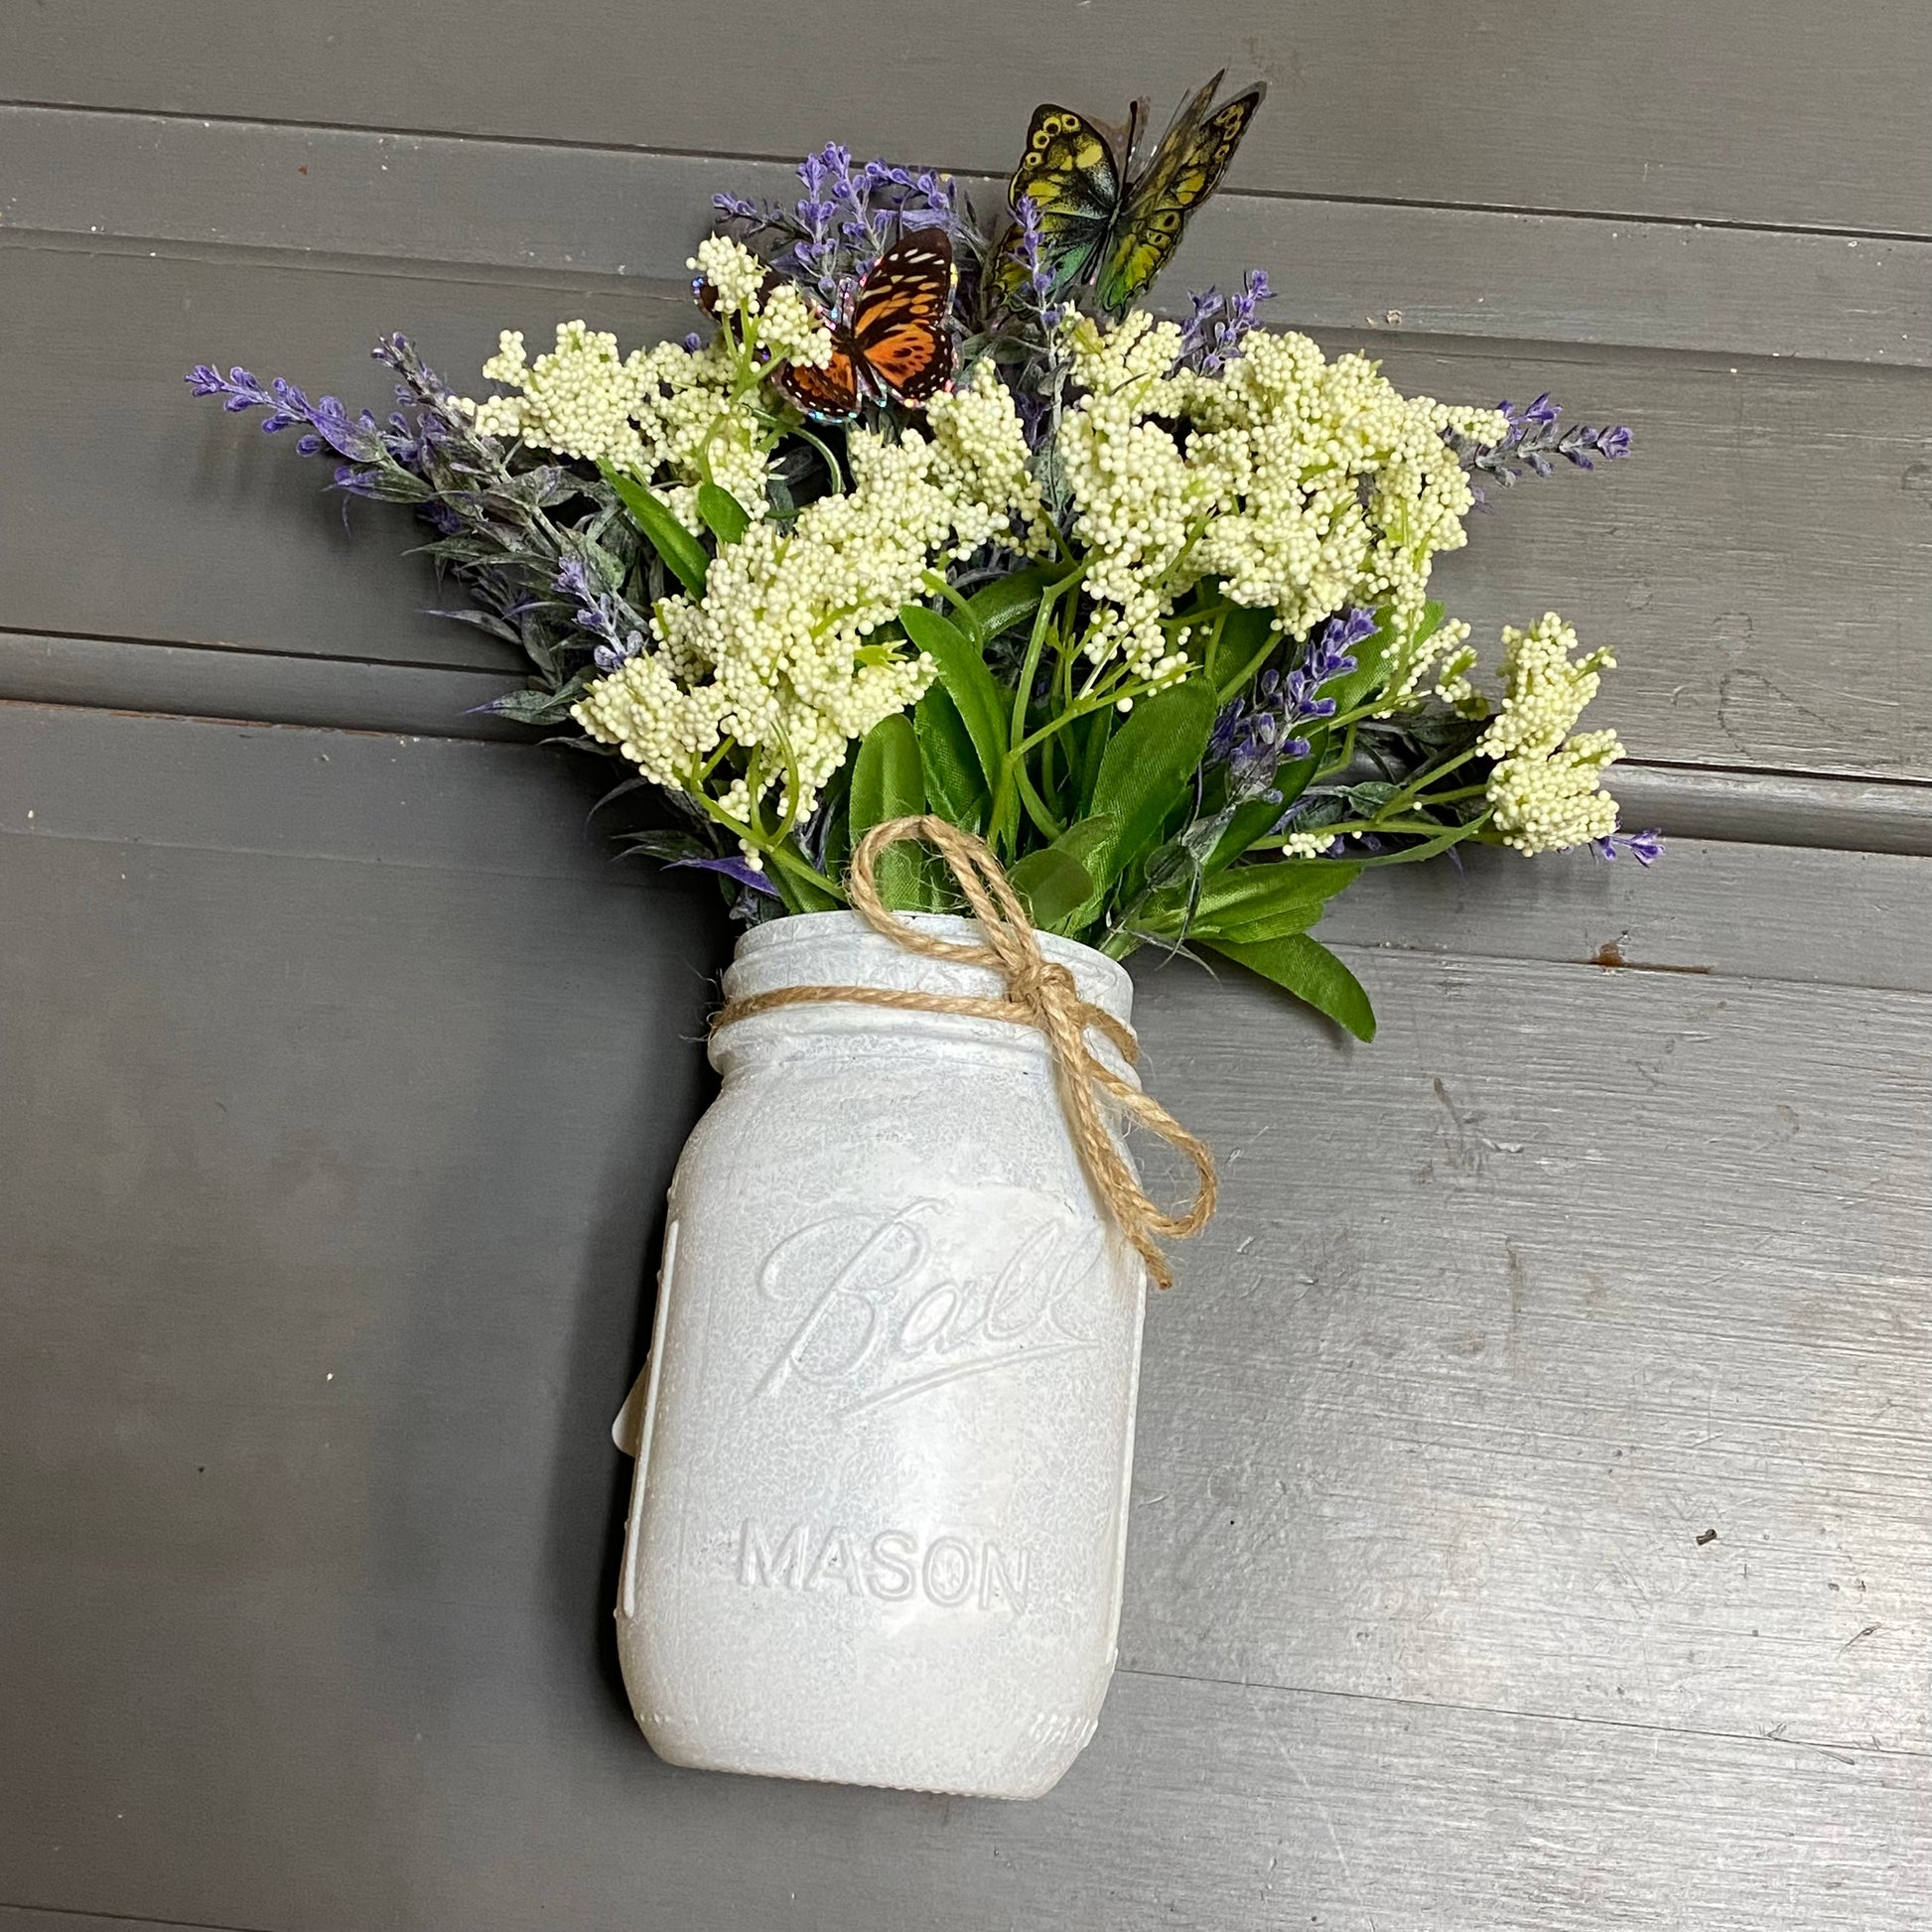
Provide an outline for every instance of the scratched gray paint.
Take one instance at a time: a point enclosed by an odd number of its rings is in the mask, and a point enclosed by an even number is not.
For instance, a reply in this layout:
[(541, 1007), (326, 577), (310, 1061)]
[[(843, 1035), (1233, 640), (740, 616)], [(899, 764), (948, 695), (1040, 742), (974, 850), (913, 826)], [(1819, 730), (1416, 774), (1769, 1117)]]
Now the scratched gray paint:
[[(1443, 595), (1486, 636), (1556, 607), (1619, 652), (1614, 721), (1642, 759), (1922, 779), (1932, 774), (1932, 518), (1911, 480), (1932, 442), (1932, 392), (1918, 371), (1548, 345), (1527, 363), (1522, 345), (1368, 336), (1330, 339), (1381, 352), (1396, 380), (1432, 393), (1489, 398), (1545, 382), (1592, 417), (1633, 423), (1641, 459), (1597, 474), (1518, 486), (1439, 570)], [(406, 516), (357, 503), (346, 527), (319, 469), (186, 393), (180, 371), (203, 357), (294, 372), (314, 387), (382, 400), (362, 345), (401, 318), (457, 378), (477, 370), (505, 323), (540, 335), (560, 313), (617, 327), (633, 341), (684, 327), (688, 310), (633, 289), (468, 267), (419, 272), (149, 251), (134, 244), (35, 246), (0, 240), (0, 321), (28, 341), (85, 320), (91, 355), (9, 362), (0, 383), (10, 434), (0, 449), (0, 623), (10, 628), (419, 664), (508, 668), (507, 646), (420, 614), (436, 595)]]
[[(523, 58), (557, 21), (518, 7), (156, 10), (100, 1), (0, 13), (6, 92), (80, 111), (0, 110), (0, 320), (10, 341), (66, 345), (0, 375), (0, 735), (1, 1090), (0, 1358), (0, 1927), (948, 1927), (1340, 1926), (1387, 1932), (1916, 1928), (1932, 1914), (1927, 1664), (1927, 475), (1926, 358), (1929, 17), (1912, 4), (1532, 7), (1311, 9), (985, 8), (973, 90), (934, 85), (935, 29), (880, 40), (866, 10), (578, 8), (567, 62)], [(364, 505), (352, 542), (301, 465), (187, 403), (178, 366), (210, 352), (375, 395), (359, 343), (399, 320), (468, 369), (498, 328), (582, 313), (640, 339), (685, 327), (674, 284), (691, 189), (828, 136), (992, 170), (1041, 92), (1094, 101), (1193, 71), (1204, 50), (1271, 73), (1276, 94), (1185, 268), (1284, 267), (1284, 316), (1387, 356), (1398, 380), (1480, 395), (1542, 370), (1576, 406), (1638, 424), (1642, 466), (1504, 505), (1445, 581), (1485, 625), (1548, 596), (1617, 642), (1633, 820), (1855, 852), (1682, 841), (1658, 872), (1498, 856), (1365, 880), (1326, 927), (1378, 996), (1384, 1036), (1356, 1050), (1235, 974), (1140, 970), (1154, 1078), (1226, 1155), (1227, 1205), (1152, 1323), (1123, 1671), (1098, 1741), (1051, 1800), (1021, 1809), (695, 1776), (656, 1765), (624, 1718), (603, 1633), (621, 1474), (603, 1429), (633, 1368), (656, 1190), (700, 1094), (695, 1035), (723, 935), (705, 888), (609, 865), (583, 820), (601, 770), (473, 737), (505, 660), (412, 614), (428, 582)], [(373, 728), (324, 732), (112, 715), (118, 705)], [(1580, 139), (1546, 139), (1558, 97), (1586, 102)]]
[(909, 0), (887, 29), (861, 0), (803, 9), (763, 0), (693, 10), (631, 0), (590, 0), (571, 11), (569, 30), (511, 0), (443, 0), (402, 10), (371, 0), (290, 11), (201, 0), (194, 31), (140, 0), (91, 0), (82, 29), (65, 9), (14, 8), (0, 15), (0, 66), (11, 99), (201, 115), (491, 135), (686, 153), (748, 153), (788, 160), (829, 139), (962, 171), (1011, 167), (1016, 128), (1042, 97), (1111, 115), (1145, 91), (1163, 116), (1185, 84), (1226, 63), (1232, 77), (1267, 76), (1275, 91), (1238, 164), (1238, 185), (1257, 191), (1926, 234), (1932, 166), (1922, 135), (1932, 23), (1914, 0), (1865, 0), (1854, 11), (1795, 0), (1623, 0), (1581, 13), (1528, 0), (1474, 0), (1447, 14), (1429, 0), (1314, 0), (1291, 10), (1220, 0), (1180, 8), (1136, 0), (1087, 5), (986, 0), (971, 13), (970, 74), (959, 73), (961, 14), (940, 0)]
[[(1450, 892), (1374, 882), (1407, 951), (1346, 944), (1382, 1006), (1383, 1039), (1353, 1049), (1237, 974), (1217, 988), (1185, 966), (1138, 971), (1150, 1067), (1164, 1098), (1222, 1147), (1228, 1204), (1152, 1319), (1121, 1679), (1096, 1747), (1043, 1806), (1000, 1807), (681, 1775), (654, 1763), (631, 1729), (603, 1645), (621, 1473), (604, 1429), (638, 1357), (638, 1284), (665, 1166), (691, 1113), (710, 934), (691, 897), (607, 865), (582, 828), (576, 766), (520, 748), (0, 707), (0, 945), (10, 1094), (0, 1232), (0, 1468), (6, 1639), (3, 1762), (35, 1767), (4, 1799), (0, 1900), (229, 1926), (826, 1925), (1339, 1925), (1562, 1932), (1612, 1924), (1912, 1928), (1926, 1912), (1925, 1106), (1928, 995), (1832, 984), (1926, 904), (1928, 861), (1708, 846), (1657, 869), (1481, 865)], [(1603, 972), (1571, 948), (1626, 932), (1635, 965), (1719, 970)], [(1736, 917), (1778, 882), (1786, 927)], [(1470, 918), (1490, 893), (1483, 957), (1465, 948)]]
[[(0, 226), (32, 231), (532, 268), (677, 284), (718, 189), (787, 202), (799, 192), (789, 164), (703, 156), (52, 108), (0, 107)], [(1274, 265), (1295, 323), (1305, 328), (1378, 328), (1533, 342), (1570, 341), (1925, 366), (1932, 358), (1932, 243), (1703, 224), (1226, 193), (1196, 216), (1155, 299), (1185, 309), (1182, 290), (1230, 281), (1255, 262)], [(966, 177), (976, 198), (995, 206), (1003, 182)]]

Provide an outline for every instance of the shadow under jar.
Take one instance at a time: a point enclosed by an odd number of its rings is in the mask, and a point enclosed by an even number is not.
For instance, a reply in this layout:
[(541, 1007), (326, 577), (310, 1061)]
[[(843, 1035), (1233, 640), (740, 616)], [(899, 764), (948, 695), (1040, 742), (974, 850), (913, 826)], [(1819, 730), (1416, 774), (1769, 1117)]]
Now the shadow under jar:
[[(722, 1027), (709, 1048), (724, 1086), (686, 1145), (671, 1189), (653, 1346), (617, 1609), (624, 1682), (647, 1740), (670, 1762), (741, 1772), (1014, 1798), (1049, 1791), (1092, 1735), (1115, 1662), (1145, 1291), (1145, 1269), (1094, 1194), (1070, 1138), (1044, 1036), (1022, 1024), (837, 1002), (772, 1010)], [(728, 999), (805, 984), (1001, 997), (995, 972), (908, 952), (850, 912), (780, 918), (745, 935), (725, 980)], [(1088, 948), (1042, 935), (1046, 955), (1072, 970), (1082, 998), (1127, 1024), (1133, 988), (1123, 968)], [(971, 920), (907, 914), (939, 938), (976, 944)]]

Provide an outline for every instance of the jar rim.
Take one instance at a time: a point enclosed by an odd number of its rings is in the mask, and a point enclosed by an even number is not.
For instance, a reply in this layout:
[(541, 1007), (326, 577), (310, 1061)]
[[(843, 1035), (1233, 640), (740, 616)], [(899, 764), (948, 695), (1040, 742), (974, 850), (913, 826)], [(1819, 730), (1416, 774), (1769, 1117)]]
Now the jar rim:
[[(751, 927), (738, 940), (734, 958), (740, 962), (765, 957), (789, 943), (802, 943), (825, 936), (829, 930), (840, 927), (872, 933), (877, 931), (860, 913), (849, 910), (785, 914)], [(1037, 931), (1036, 940), (1046, 957), (1083, 973), (1097, 975), (1116, 996), (1131, 994), (1132, 979), (1123, 965), (1094, 948), (1059, 935)], [(894, 915), (937, 936), (959, 944), (984, 943), (977, 919), (939, 912), (909, 911)]]

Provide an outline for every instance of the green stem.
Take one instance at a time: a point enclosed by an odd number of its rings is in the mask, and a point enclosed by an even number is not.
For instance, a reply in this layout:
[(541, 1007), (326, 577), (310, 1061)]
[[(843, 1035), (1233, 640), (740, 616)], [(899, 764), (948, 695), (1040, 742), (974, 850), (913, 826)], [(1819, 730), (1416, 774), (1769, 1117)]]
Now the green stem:
[(833, 494), (846, 494), (846, 486), (841, 469), (832, 451), (802, 420), (791, 430), (817, 451), (826, 465), (830, 477)]
[(964, 625), (971, 640), (977, 645), (983, 646), (985, 639), (979, 620), (969, 604), (945, 578), (940, 572), (928, 570), (924, 573), (922, 581), (931, 592), (951, 604), (964, 620)]
[(1345, 771), (1353, 759), (1357, 728), (1356, 723), (1350, 722), (1345, 730), (1341, 751), (1336, 759), (1322, 766), (1314, 775), (1312, 782), (1317, 782)]
[(1048, 840), (1056, 839), (1065, 829), (1039, 796), (1023, 764), (1015, 768), (1019, 796), (1029, 815)]
[(1418, 775), (1384, 801), (1381, 812), (1385, 813), (1397, 810), (1418, 798), (1424, 790), (1467, 762), (1478, 754), (1475, 747), (1471, 747), (1454, 758)]
[(1217, 701), (1224, 704), (1243, 688), (1280, 644), (1280, 633), (1271, 630), (1259, 651), (1252, 656), (1237, 675), (1226, 683), (1216, 686)]
[(848, 901), (848, 895), (840, 884), (811, 866), (801, 857), (781, 846), (774, 846), (766, 849), (765, 856), (789, 874), (842, 903)]

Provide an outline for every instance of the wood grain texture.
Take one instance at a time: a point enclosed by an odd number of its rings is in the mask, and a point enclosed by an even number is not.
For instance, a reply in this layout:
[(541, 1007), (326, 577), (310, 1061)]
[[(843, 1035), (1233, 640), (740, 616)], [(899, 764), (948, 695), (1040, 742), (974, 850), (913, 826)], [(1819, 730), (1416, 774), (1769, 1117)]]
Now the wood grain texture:
[[(1589, 478), (1570, 475), (1507, 491), (1437, 576), (1443, 595), (1484, 637), (1557, 607), (1620, 654), (1604, 703), (1638, 759), (1898, 778), (1932, 778), (1932, 528), (1922, 471), (1932, 476), (1932, 394), (1916, 371), (1549, 345), (1528, 359), (1521, 347), (1359, 334), (1327, 340), (1380, 352), (1395, 380), (1430, 393), (1484, 399), (1550, 385), (1587, 419), (1631, 422), (1639, 457)], [(513, 653), (478, 633), (420, 614), (437, 596), (410, 520), (381, 506), (330, 501), (321, 470), (189, 395), (180, 374), (192, 360), (242, 361), (358, 399), (383, 400), (360, 345), (403, 318), (456, 381), (480, 367), (500, 326), (524, 327), (537, 342), (561, 313), (645, 341), (686, 327), (686, 304), (610, 282), (478, 269), (433, 271), (91, 245), (1, 246), (0, 319), (24, 341), (80, 324), (90, 348), (49, 364), (16, 359), (0, 377), (0, 402), (14, 431), (0, 448), (0, 627), (506, 672)]]
[[(1932, 1462), (1932, 1207), (1924, 1181), (1932, 1129), (1932, 998), (1699, 973), (1696, 956), (1648, 972), (1390, 954), (1353, 958), (1383, 1014), (1377, 1045), (1352, 1053), (1271, 1007), (1266, 989), (1143, 974), (1139, 1016), (1158, 1091), (1221, 1152), (1227, 1204), (1153, 1316), (1179, 1333), (1149, 1365), (1125, 1657), (1179, 1674), (1923, 1751), (1932, 1746), (1932, 1521), (1921, 1506)], [(1854, 948), (1863, 918), (1839, 891), (1810, 909)]]
[(503, 0), (436, 0), (404, 10), (365, 0), (295, 12), (201, 0), (192, 19), (133, 0), (83, 0), (0, 15), (0, 71), (12, 100), (790, 159), (829, 140), (962, 172), (1009, 169), (1030, 108), (1047, 98), (1109, 116), (1146, 91), (1164, 112), (1189, 78), (1220, 67), (1269, 79), (1274, 92), (1240, 160), (1237, 186), (1275, 193), (1927, 234), (1932, 189), (1922, 107), (1932, 71), (1932, 22), (1914, 0), (1870, 0), (1825, 9), (1797, 0), (1627, 0), (1584, 10), (1523, 0), (1471, 0), (1449, 14), (1428, 0), (1319, 0), (1282, 14), (1227, 0), (1176, 8), (1136, 0), (1047, 7), (998, 0), (974, 10), (970, 85), (937, 77), (957, 49), (958, 13), (932, 0), (911, 0), (885, 26), (862, 0), (803, 10), (759, 0), (697, 10), (585, 0), (562, 37), (550, 17)]
[[(16, 1838), (0, 1849), (0, 1879), (15, 1895), (290, 1932), (364, 1925), (438, 1932), (603, 1932), (612, 1925), (727, 1927), (733, 1932), (1030, 1932), (1033, 1927), (1285, 1932), (1314, 1924), (1367, 1932), (1701, 1932), (1715, 1926), (1824, 1932), (1916, 1932), (1931, 1902), (1924, 1858), (1932, 1773), (1920, 1757), (1518, 1717), (1121, 1674), (1094, 1743), (1048, 1799), (1019, 1806), (682, 1772), (656, 1762), (585, 1664), (586, 1624), (512, 1604), (414, 1595), (387, 1603), (334, 1589), (193, 1602), (126, 1637), (93, 1590), (71, 1610), (70, 1634), (103, 1642), (185, 1699), (151, 1694), (120, 1728), (123, 1776), (107, 1784), (55, 1748), (42, 1803), (62, 1820), (62, 1855)], [(204, 1712), (176, 1654), (186, 1645), (207, 1670), (248, 1683), (253, 1695)], [(126, 1815), (84, 1815), (104, 1789)], [(289, 1752), (280, 1725), (305, 1727), (308, 1748)]]
[[(1139, 1018), (1158, 1091), (1222, 1150), (1227, 1205), (1151, 1320), (1121, 1676), (1094, 1746), (1048, 1801), (1012, 1807), (676, 1773), (649, 1757), (625, 1715), (605, 1636), (623, 1471), (606, 1431), (641, 1348), (639, 1286), (666, 1167), (700, 1098), (695, 1033), (720, 935), (685, 889), (608, 867), (582, 824), (579, 768), (555, 751), (0, 706), (0, 1003), (5, 1090), (26, 1104), (0, 1113), (0, 1902), (222, 1927), (601, 1928), (617, 1922), (743, 1927), (1357, 1926), (1384, 1932), (1597, 1932), (1598, 1927), (1911, 1932), (1932, 1908), (1927, 1559), (1927, 993), (1848, 988), (1860, 976), (1913, 980), (1932, 864), (1910, 859), (1698, 847), (1656, 869), (1519, 866), (1380, 879), (1336, 937), (1378, 996), (1384, 1036), (1358, 1051), (1244, 978), (1141, 963)], [(1613, 931), (1638, 967), (1604, 972), (1578, 951)]]
[[(616, 149), (0, 105), (0, 228), (520, 267), (678, 284), (719, 189), (784, 202), (797, 198), (797, 179), (785, 164)], [(1932, 361), (1932, 243), (1695, 224), (1227, 193), (1201, 212), (1154, 298), (1184, 311), (1186, 288), (1231, 283), (1256, 262), (1270, 266), (1297, 326), (1586, 343), (1925, 366)], [(1004, 182), (973, 176), (964, 184), (986, 207), (996, 207)]]
[(403, 664), (390, 664), (205, 645), (181, 645), (125, 639), (0, 631), (0, 699), (184, 716), (527, 742), (532, 733), (478, 708), (523, 684), (515, 674)]

